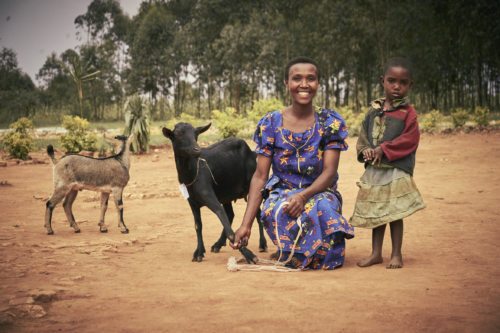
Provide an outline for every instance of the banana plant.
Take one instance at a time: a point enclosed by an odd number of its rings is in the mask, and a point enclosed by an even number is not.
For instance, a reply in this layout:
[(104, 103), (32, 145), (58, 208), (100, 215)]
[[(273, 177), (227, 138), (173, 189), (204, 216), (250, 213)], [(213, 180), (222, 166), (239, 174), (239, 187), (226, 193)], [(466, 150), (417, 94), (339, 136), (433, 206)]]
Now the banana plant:
[(146, 102), (138, 95), (133, 95), (126, 100), (124, 110), (126, 127), (125, 128), (125, 135), (133, 134), (134, 136), (131, 143), (131, 150), (136, 153), (149, 152), (150, 133), (149, 112), (149, 108)]
[(67, 61), (61, 61), (61, 64), (66, 72), (70, 75), (74, 83), (76, 88), (79, 106), (80, 117), (83, 117), (83, 107), (84, 93), (83, 86), (85, 82), (91, 81), (97, 78), (100, 73), (100, 70), (96, 70), (92, 71), (92, 64), (90, 60), (86, 62), (83, 61), (82, 57), (72, 50), (67, 50), (63, 55), (63, 59)]

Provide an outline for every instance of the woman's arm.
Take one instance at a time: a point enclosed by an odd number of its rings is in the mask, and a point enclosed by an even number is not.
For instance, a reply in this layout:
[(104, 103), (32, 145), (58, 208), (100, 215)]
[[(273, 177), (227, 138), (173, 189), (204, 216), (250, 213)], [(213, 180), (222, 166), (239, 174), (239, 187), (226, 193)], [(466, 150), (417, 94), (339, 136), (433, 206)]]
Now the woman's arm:
[(340, 157), (340, 150), (336, 149), (329, 149), (323, 152), (323, 168), (322, 172), (310, 186), (303, 191), (292, 196), (289, 201), (289, 205), (284, 207), (284, 211), (293, 217), (297, 217), (301, 214), (308, 199), (314, 195), (325, 190), (331, 186), (334, 178), (337, 173)]
[(247, 205), (241, 226), (236, 230), (234, 243), (229, 243), (233, 249), (238, 249), (242, 246), (246, 246), (250, 237), (252, 224), (262, 201), (262, 196), (261, 192), (268, 178), (272, 160), (271, 158), (262, 155), (258, 155), (257, 160), (257, 166), (251, 181), (250, 186)]

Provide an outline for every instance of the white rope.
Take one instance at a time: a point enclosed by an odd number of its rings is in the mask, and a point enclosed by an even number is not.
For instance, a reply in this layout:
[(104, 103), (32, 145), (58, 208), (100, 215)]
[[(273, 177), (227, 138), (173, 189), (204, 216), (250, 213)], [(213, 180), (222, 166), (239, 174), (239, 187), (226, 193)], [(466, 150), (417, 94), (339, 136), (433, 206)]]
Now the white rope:
[(302, 269), (297, 269), (286, 267), (280, 265), (276, 265), (277, 262), (270, 260), (262, 259), (257, 257), (257, 262), (269, 265), (247, 264), (238, 264), (246, 260), (243, 258), (236, 259), (233, 255), (228, 259), (227, 266), (228, 271), (232, 272), (243, 271), (254, 271), (256, 272), (261, 271), (284, 272), (300, 272)]
[(284, 266), (289, 263), (293, 257), (295, 249), (301, 234), (302, 234), (302, 225), (300, 215), (297, 219), (297, 223), (299, 227), (299, 231), (295, 240), (289, 256), (287, 260), (283, 262), (280, 262), (281, 256), (282, 258), (283, 251), (279, 237), (277, 218), (280, 211), (285, 205), (289, 205), (289, 201), (283, 201), (278, 207), (275, 214), (275, 232), (279, 250), (280, 254), (277, 261), (262, 259), (257, 257), (256, 259), (258, 263), (266, 264), (268, 265), (240, 264), (238, 263), (246, 260), (243, 258), (236, 259), (235, 257), (231, 257), (228, 259), (227, 266), (228, 271), (232, 272), (241, 271), (263, 271), (286, 272), (298, 272), (302, 269), (295, 269)]
[(200, 165), (200, 160), (205, 162), (206, 165), (208, 169), (215, 184), (218, 185), (218, 184), (215, 180), (214, 176), (209, 166), (207, 161), (206, 160), (202, 158), (198, 158), (197, 161), (197, 168), (195, 177), (193, 181), (188, 184), (184, 185), (187, 187), (188, 187), (195, 183), (198, 177)]

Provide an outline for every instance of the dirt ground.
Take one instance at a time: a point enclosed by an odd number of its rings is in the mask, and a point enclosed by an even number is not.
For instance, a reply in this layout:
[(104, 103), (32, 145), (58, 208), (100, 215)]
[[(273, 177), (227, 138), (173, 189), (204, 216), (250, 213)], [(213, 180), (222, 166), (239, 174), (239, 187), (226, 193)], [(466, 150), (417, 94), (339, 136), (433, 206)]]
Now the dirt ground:
[[(83, 232), (76, 235), (68, 225), (61, 205), (56, 208), (53, 223), (55, 235), (47, 236), (43, 225), (45, 202), (52, 190), (52, 167), (43, 153), (33, 154), (47, 163), (1, 167), (0, 175), (0, 331), (12, 332), (314, 332), (500, 332), (500, 262), (498, 251), (500, 200), (500, 133), (477, 134), (424, 135), (417, 156), (415, 179), (428, 207), (406, 219), (403, 250), (405, 267), (399, 270), (387, 270), (383, 264), (359, 269), (355, 263), (370, 253), (371, 247), (371, 231), (357, 228), (355, 238), (347, 242), (346, 264), (338, 270), (294, 273), (262, 272), (229, 272), (226, 267), (228, 257), (240, 255), (226, 246), (219, 254), (208, 253), (202, 263), (190, 262), (196, 243), (194, 224), (188, 204), (179, 194), (172, 150), (165, 149), (132, 158), (131, 180), (125, 191), (125, 221), (131, 233), (123, 236), (117, 227), (117, 214), (111, 201), (107, 216), (109, 233), (101, 235), (97, 226), (99, 211), (98, 196), (92, 192), (81, 192), (74, 205), (74, 213)], [(355, 161), (355, 139), (350, 139), (351, 149), (341, 156), (339, 187), (344, 197), (344, 216), (350, 217), (357, 191), (356, 182), (362, 173), (362, 165)], [(221, 223), (205, 207), (202, 211), (206, 249), (215, 242), (221, 230)], [(235, 204), (235, 225), (239, 225), (246, 204), (241, 200)], [(388, 263), (391, 247), (388, 229), (384, 249), (384, 260)], [(257, 254), (257, 226), (249, 247)]]

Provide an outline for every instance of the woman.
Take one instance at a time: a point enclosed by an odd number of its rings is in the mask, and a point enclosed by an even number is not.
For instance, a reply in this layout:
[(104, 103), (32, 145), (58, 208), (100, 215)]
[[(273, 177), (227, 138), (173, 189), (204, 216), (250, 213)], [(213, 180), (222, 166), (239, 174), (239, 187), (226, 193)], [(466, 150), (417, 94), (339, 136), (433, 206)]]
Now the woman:
[[(341, 116), (334, 111), (325, 109), (314, 112), (313, 99), (319, 87), (319, 74), (318, 67), (314, 61), (308, 58), (301, 57), (292, 60), (286, 65), (284, 81), (293, 103), (284, 109), (268, 113), (259, 122), (254, 137), (257, 147), (257, 167), (251, 182), (248, 202), (241, 226), (236, 232), (235, 241), (231, 246), (236, 249), (247, 245), (251, 232), (251, 227), (258, 210), (260, 203), (264, 200), (261, 218), (271, 239), (279, 247), (274, 257), (279, 260), (287, 262), (288, 266), (304, 269), (333, 269), (343, 265), (345, 252), (345, 238), (353, 238), (353, 229), (341, 214), (341, 197), (337, 190), (337, 170), (341, 151), (346, 150), (347, 129)], [(274, 174), (268, 179), (271, 166)]]

